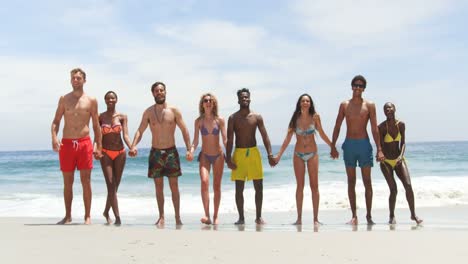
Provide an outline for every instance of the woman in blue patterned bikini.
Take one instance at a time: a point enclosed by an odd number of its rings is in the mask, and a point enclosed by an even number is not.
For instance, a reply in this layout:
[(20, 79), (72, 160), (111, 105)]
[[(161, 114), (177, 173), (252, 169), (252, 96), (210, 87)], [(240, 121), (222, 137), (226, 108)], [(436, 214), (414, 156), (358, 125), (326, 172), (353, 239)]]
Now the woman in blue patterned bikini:
[[(199, 103), (199, 117), (195, 120), (194, 137), (193, 143), (191, 147), (192, 156), (199, 143), (199, 133), (202, 137), (201, 151), (198, 156), (199, 166), (199, 170), (201, 181), (201, 194), (205, 215), (200, 221), (205, 224), (218, 224), (218, 213), (221, 197), (221, 183), (224, 166), (224, 156), (222, 147), (220, 143), (220, 134), (222, 138), (222, 142), (225, 148), (227, 139), (225, 121), (222, 117), (218, 115), (218, 103), (216, 97), (210, 93), (206, 93), (201, 96)], [(213, 220), (211, 222), (209, 206), (209, 178), (211, 169), (213, 169), (214, 208)]]
[(411, 219), (420, 224), (423, 220), (416, 217), (415, 208), (414, 195), (407, 165), (404, 156), (406, 146), (405, 143), (405, 123), (395, 119), (395, 107), (393, 103), (386, 103), (384, 106), (384, 112), (387, 119), (379, 125), (379, 130), (380, 140), (385, 160), (380, 163), (381, 170), (388, 184), (390, 190), (389, 203), (389, 209), (390, 213), (389, 220), (389, 224), (395, 224), (396, 222), (394, 213), (397, 193), (397, 185), (394, 178), (394, 171), (405, 188), (406, 197), (411, 214)]
[(319, 161), (317, 151), (317, 146), (314, 136), (317, 130), (322, 139), (327, 145), (331, 146), (331, 141), (324, 132), (322, 128), (320, 117), (316, 112), (311, 96), (307, 94), (303, 94), (298, 99), (295, 110), (290, 121), (287, 134), (281, 147), (275, 158), (275, 162), (279, 162), (283, 153), (289, 144), (293, 135), (296, 134), (296, 142), (294, 150), (293, 165), (297, 184), (296, 193), (297, 219), (294, 225), (302, 225), (302, 219), (303, 191), (305, 183), (305, 171), (307, 167), (312, 195), (313, 212), (314, 218), (314, 225), (320, 225), (318, 218), (319, 198), (320, 198), (318, 186), (318, 169)]

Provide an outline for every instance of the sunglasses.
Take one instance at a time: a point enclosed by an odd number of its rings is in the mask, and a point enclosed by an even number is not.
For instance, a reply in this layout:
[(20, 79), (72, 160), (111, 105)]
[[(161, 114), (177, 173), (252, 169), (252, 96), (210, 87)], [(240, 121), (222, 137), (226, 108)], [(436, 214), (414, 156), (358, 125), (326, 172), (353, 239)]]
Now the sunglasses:
[(352, 84), (353, 87), (360, 88), (364, 88), (366, 87), (362, 84)]
[(203, 99), (203, 102), (206, 103), (211, 103), (212, 101), (212, 99)]

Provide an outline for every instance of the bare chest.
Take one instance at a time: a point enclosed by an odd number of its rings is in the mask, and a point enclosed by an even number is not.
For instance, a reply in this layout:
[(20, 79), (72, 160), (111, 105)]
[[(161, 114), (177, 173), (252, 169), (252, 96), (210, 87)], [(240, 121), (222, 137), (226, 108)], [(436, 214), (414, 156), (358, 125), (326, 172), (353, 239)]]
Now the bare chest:
[(346, 106), (345, 111), (345, 115), (346, 119), (368, 119), (369, 115), (369, 110), (366, 104), (365, 103), (359, 104), (354, 104), (350, 103)]

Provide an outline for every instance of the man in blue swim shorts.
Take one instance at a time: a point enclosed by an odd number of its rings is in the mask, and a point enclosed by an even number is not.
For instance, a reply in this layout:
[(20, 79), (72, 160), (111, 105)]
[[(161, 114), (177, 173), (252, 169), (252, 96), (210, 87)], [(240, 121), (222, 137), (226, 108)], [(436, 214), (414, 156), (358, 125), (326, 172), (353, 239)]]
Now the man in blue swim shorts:
[(368, 224), (374, 224), (371, 214), (373, 193), (371, 179), (371, 169), (373, 165), (373, 159), (372, 148), (367, 131), (367, 125), (370, 120), (372, 135), (377, 149), (377, 153), (376, 157), (377, 161), (384, 161), (384, 156), (381, 148), (376, 116), (375, 104), (371, 101), (365, 100), (362, 96), (367, 84), (366, 80), (362, 75), (357, 75), (352, 79), (351, 84), (353, 93), (352, 98), (341, 103), (333, 132), (332, 147), (331, 154), (332, 158), (338, 158), (339, 154), (335, 147), (343, 120), (346, 119), (347, 132), (346, 133), (346, 138), (342, 146), (343, 154), (343, 158), (345, 163), (348, 182), (348, 195), (353, 218), (348, 223), (354, 225), (358, 224), (356, 209), (356, 194), (355, 190), (356, 180), (356, 166), (360, 167), (365, 190), (366, 208), (367, 212), (366, 217)]

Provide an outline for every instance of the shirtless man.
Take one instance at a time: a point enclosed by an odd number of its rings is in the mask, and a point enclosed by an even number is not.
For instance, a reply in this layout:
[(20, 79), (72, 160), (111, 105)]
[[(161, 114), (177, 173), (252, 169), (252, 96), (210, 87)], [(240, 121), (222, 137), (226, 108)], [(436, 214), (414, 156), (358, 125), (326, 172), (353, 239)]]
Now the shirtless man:
[(357, 225), (358, 221), (356, 213), (356, 194), (355, 190), (356, 180), (356, 167), (358, 162), (360, 167), (365, 190), (365, 194), (367, 214), (366, 217), (368, 224), (373, 224), (371, 213), (373, 193), (371, 179), (371, 168), (373, 164), (372, 148), (367, 131), (367, 125), (370, 120), (372, 135), (377, 149), (377, 153), (376, 157), (377, 161), (381, 161), (385, 158), (382, 152), (377, 124), (375, 105), (373, 102), (363, 99), (362, 94), (366, 87), (366, 80), (363, 76), (359, 75), (353, 78), (351, 82), (353, 93), (352, 98), (341, 103), (337, 117), (333, 133), (331, 156), (338, 159), (339, 154), (335, 147), (343, 120), (346, 119), (347, 130), (346, 134), (346, 138), (342, 146), (348, 182), (348, 195), (353, 218), (348, 223), (353, 225)]
[[(228, 121), (226, 155), (226, 161), (228, 166), (232, 171), (231, 178), (236, 184), (236, 204), (239, 216), (238, 221), (234, 224), (240, 225), (245, 223), (244, 212), (244, 202), (243, 191), (246, 180), (253, 180), (255, 192), (256, 216), (255, 222), (260, 225), (265, 223), (261, 216), (263, 196), (263, 170), (260, 153), (257, 147), (256, 138), (256, 129), (258, 128), (268, 155), (269, 164), (272, 166), (276, 165), (274, 161), (270, 141), (265, 128), (262, 116), (250, 110), (250, 91), (245, 88), (237, 91), (238, 101), (240, 106), (240, 110), (231, 115)], [(234, 135), (236, 140), (234, 153), (231, 160), (231, 157)]]
[(182, 175), (179, 156), (178, 152), (175, 146), (175, 130), (177, 125), (182, 133), (186, 147), (186, 159), (190, 161), (194, 159), (190, 151), (191, 146), (189, 132), (182, 118), (181, 112), (177, 108), (166, 103), (166, 85), (161, 82), (157, 82), (152, 85), (151, 90), (156, 103), (148, 108), (144, 111), (140, 125), (135, 135), (129, 154), (132, 157), (137, 156), (138, 152), (136, 146), (140, 141), (145, 130), (149, 125), (152, 136), (152, 148), (149, 155), (148, 177), (154, 179), (156, 193), (156, 197), (159, 213), (159, 217), (155, 224), (161, 227), (165, 224), (164, 209), (164, 181), (163, 176), (167, 176), (172, 194), (172, 200), (175, 212), (175, 217), (176, 225), (182, 225), (179, 209), (180, 207), (180, 197), (178, 185), (178, 177)]
[[(89, 121), (92, 119), (95, 146), (94, 155), (97, 159), (101, 157), (101, 133), (99, 125), (99, 120), (97, 100), (84, 93), (83, 86), (86, 81), (86, 74), (81, 68), (76, 68), (71, 71), (71, 83), (73, 91), (65, 95), (60, 97), (57, 109), (51, 127), (52, 143), (52, 147), (54, 151), (59, 153), (60, 167), (63, 175), (64, 185), (64, 200), (66, 213), (64, 218), (56, 224), (68, 224), (72, 222), (71, 212), (73, 196), (73, 191), (74, 173), (75, 169), (79, 169), (83, 192), (83, 197), (85, 210), (84, 223), (91, 224), (90, 213), (92, 196), (90, 176), (93, 165), (93, 145), (89, 136)], [(63, 137), (61, 141), (58, 138), (58, 134), (62, 117), (64, 118)]]

